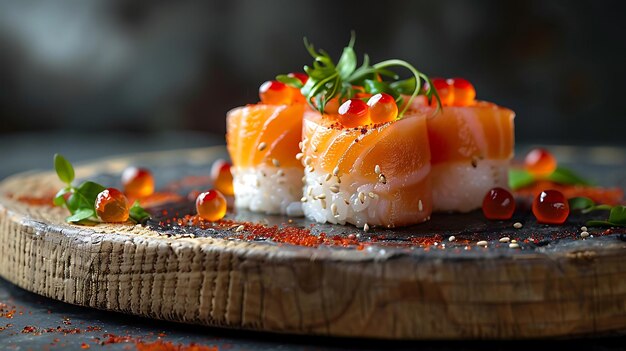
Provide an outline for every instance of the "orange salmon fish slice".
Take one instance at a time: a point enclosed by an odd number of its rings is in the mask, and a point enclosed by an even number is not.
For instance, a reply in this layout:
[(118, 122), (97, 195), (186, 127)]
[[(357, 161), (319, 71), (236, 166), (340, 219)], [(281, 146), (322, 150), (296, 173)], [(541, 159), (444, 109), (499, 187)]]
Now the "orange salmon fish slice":
[[(312, 111), (306, 111), (303, 129), (303, 137), (305, 158), (314, 171), (333, 174), (336, 170), (343, 183), (348, 182), (354, 189), (364, 184), (372, 184), (375, 193), (389, 204), (384, 208), (386, 220), (378, 225), (391, 226), (400, 226), (423, 222), (429, 218), (431, 211), (430, 152), (426, 124), (426, 115), (418, 114), (396, 121), (372, 127), (347, 129), (333, 125), (332, 117), (324, 116)], [(378, 167), (381, 174), (375, 173)], [(383, 174), (384, 180), (380, 181)]]
[(304, 110), (304, 104), (283, 105), (271, 105), (258, 104), (235, 108), (227, 113), (227, 132), (226, 136), (227, 146), (233, 165), (238, 168), (255, 167), (261, 165), (273, 166), (277, 164), (281, 167), (294, 167), (303, 168), (300, 162), (296, 158), (296, 154), (300, 152), (299, 144), (301, 140), (302, 124), (302, 118)]

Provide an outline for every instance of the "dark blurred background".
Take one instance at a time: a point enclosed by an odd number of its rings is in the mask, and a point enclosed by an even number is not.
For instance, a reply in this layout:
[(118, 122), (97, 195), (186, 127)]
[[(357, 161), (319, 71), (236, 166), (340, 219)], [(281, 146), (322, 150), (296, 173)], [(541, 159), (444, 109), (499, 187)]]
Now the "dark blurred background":
[[(85, 159), (93, 149), (114, 153), (223, 143), (226, 112), (232, 107), (257, 101), (258, 85), (280, 73), (298, 71), (311, 60), (301, 43), (304, 35), (337, 58), (354, 28), (357, 34), (356, 50), (360, 53), (366, 52), (375, 60), (403, 58), (431, 76), (466, 77), (476, 86), (478, 98), (493, 101), (516, 111), (517, 142), (532, 143), (595, 145), (626, 144), (626, 106), (624, 102), (626, 78), (625, 7), (621, 1), (360, 1), (255, 1), (251, 0), (209, 1), (108, 0), (92, 1), (0, 1), (0, 146), (6, 151), (45, 155), (64, 150)], [(22, 161), (22, 167), (31, 168), (28, 158)]]

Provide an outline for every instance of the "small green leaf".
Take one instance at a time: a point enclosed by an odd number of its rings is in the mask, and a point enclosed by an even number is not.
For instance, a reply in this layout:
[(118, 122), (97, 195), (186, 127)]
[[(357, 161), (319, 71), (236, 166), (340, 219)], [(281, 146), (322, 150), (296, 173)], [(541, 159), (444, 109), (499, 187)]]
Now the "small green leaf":
[(336, 67), (340, 77), (343, 79), (347, 79), (354, 71), (357, 65), (357, 60), (355, 50), (350, 46), (345, 47)]
[(301, 81), (297, 78), (295, 77), (291, 77), (287, 75), (278, 75), (277, 77), (276, 75), (276, 80), (290, 86), (294, 87), (298, 89), (302, 88), (304, 86)]
[(594, 201), (589, 198), (585, 197), (575, 197), (568, 200), (569, 202), (569, 206), (571, 210), (582, 210), (590, 208), (594, 206), (595, 205)]
[(142, 207), (141, 207), (138, 201), (135, 201), (131, 207), (129, 211), (130, 218), (137, 222), (137, 223), (141, 223), (150, 218), (152, 216)]
[(68, 208), (72, 214), (81, 209), (90, 209), (95, 212), (95, 201), (99, 193), (106, 189), (105, 187), (99, 184), (90, 181), (86, 181), (77, 188), (74, 191), (67, 201)]
[(547, 179), (556, 183), (568, 185), (592, 185), (589, 181), (583, 178), (578, 175), (573, 171), (569, 169), (561, 167), (557, 167), (555, 171), (547, 177)]
[(65, 195), (71, 192), (71, 188), (69, 187), (65, 187), (58, 191), (53, 200), (54, 205), (59, 206), (67, 205), (66, 204)]
[(95, 217), (95, 211), (92, 209), (85, 208), (81, 208), (73, 213), (72, 215), (67, 217), (66, 220), (68, 222), (79, 222), (83, 220), (87, 219), (91, 217)]
[(525, 170), (521, 169), (509, 168), (509, 187), (514, 190), (515, 190), (534, 184), (535, 180), (534, 176)]
[(54, 167), (57, 174), (60, 180), (65, 183), (69, 185), (74, 180), (75, 174), (73, 167), (69, 161), (59, 154), (54, 154)]
[(416, 82), (416, 78), (414, 77), (409, 77), (411, 78), (390, 83), (390, 87), (399, 94), (403, 94), (408, 95), (412, 93), (415, 89)]
[(386, 93), (393, 96), (395, 100), (399, 96), (387, 83), (379, 81), (366, 79), (364, 82), (364, 87), (366, 92), (371, 94)]
[(608, 222), (618, 225), (622, 226), (626, 225), (626, 206), (616, 206), (611, 209), (608, 220)]
[(581, 212), (584, 214), (589, 213), (593, 211), (602, 210), (610, 210), (614, 207), (609, 205), (603, 204), (599, 205), (595, 205), (588, 208), (582, 210)]

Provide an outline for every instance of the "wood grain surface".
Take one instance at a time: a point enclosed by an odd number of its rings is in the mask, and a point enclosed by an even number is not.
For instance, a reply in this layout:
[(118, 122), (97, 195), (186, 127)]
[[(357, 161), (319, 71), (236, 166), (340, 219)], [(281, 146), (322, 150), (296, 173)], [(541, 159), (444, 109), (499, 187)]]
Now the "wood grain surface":
[[(65, 223), (66, 210), (47, 206), (37, 206), (17, 200), (22, 196), (46, 196), (62, 187), (52, 172), (34, 172), (8, 178), (0, 184), (0, 276), (27, 290), (73, 304), (167, 320), (204, 325), (287, 333), (395, 339), (481, 339), (566, 337), (626, 330), (626, 245), (621, 231), (584, 240), (568, 237), (547, 245), (532, 245), (516, 251), (494, 244), (484, 249), (468, 243), (469, 250), (429, 250), (371, 245), (365, 250), (331, 247), (309, 248), (252, 241), (232, 240), (219, 235), (188, 237), (162, 234), (148, 227), (130, 224), (82, 226)], [(223, 147), (139, 155), (101, 161), (77, 167), (77, 177), (113, 179), (130, 164), (161, 168), (156, 177), (192, 174), (206, 169), (214, 159), (226, 156)]]

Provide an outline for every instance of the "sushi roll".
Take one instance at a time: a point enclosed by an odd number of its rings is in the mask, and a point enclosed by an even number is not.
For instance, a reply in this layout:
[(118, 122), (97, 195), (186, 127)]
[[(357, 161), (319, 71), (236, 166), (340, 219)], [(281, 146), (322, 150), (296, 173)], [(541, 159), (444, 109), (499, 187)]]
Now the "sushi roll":
[(384, 123), (346, 128), (331, 116), (309, 111), (305, 113), (302, 149), (305, 168), (303, 206), (304, 214), (310, 219), (320, 223), (351, 224), (361, 227), (376, 225), (387, 227), (405, 226), (429, 220), (432, 210), (430, 153), (425, 115), (416, 115)]
[(299, 91), (278, 82), (265, 82), (260, 88), (261, 102), (233, 109), (227, 113), (227, 148), (233, 164), (232, 168), (235, 203), (235, 207), (268, 214), (299, 214), (302, 194), (303, 165), (295, 157), (300, 152), (299, 145), (301, 140), (302, 120), (305, 105)]
[(513, 154), (514, 142), (514, 112), (508, 109), (489, 102), (475, 100), (475, 91), (472, 85), (464, 79), (434, 79), (433, 83), (439, 92), (443, 104), (442, 108), (420, 105), (420, 100), (416, 100), (415, 107), (408, 114), (427, 114), (427, 127), (431, 153), (433, 205), (433, 211), (445, 211), (466, 212), (480, 208), (485, 194), (494, 187), (508, 188), (508, 171)]

